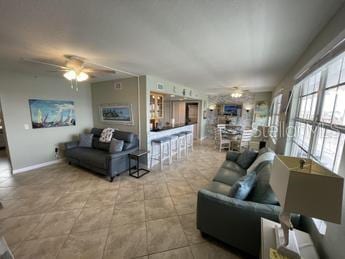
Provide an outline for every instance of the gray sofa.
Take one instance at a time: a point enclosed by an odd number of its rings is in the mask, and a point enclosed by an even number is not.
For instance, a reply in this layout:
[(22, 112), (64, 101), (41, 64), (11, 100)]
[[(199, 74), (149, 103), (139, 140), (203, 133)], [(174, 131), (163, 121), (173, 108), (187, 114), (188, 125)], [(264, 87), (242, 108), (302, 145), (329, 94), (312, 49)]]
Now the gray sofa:
[[(269, 178), (271, 171), (271, 161), (265, 161), (258, 165), (255, 170), (256, 176), (256, 182), (248, 197), (244, 200), (241, 200), (229, 197), (229, 193), (232, 185), (242, 176), (246, 175), (246, 169), (242, 168), (236, 161), (240, 153), (229, 151), (224, 162), (211, 183), (206, 187), (198, 192), (197, 209), (197, 227), (203, 235), (206, 234), (213, 237), (256, 257), (259, 256), (260, 248), (260, 235), (261, 217), (269, 219), (278, 222), (278, 217), (281, 209), (275, 196), (269, 185)], [(292, 220), (294, 226), (299, 226), (299, 215), (293, 215)], [(259, 155), (270, 150), (266, 148), (259, 151)], [(254, 200), (264, 199), (264, 203), (255, 202)]]
[(90, 169), (90, 170), (107, 176), (112, 181), (115, 176), (127, 170), (128, 170), (128, 154), (138, 149), (139, 143), (138, 136), (133, 133), (116, 130), (113, 134), (113, 138), (124, 141), (123, 151), (115, 153), (109, 153), (109, 143), (103, 143), (99, 141), (100, 136), (103, 129), (94, 128), (90, 131), (93, 135), (92, 144), (92, 148), (80, 147), (78, 141), (69, 142), (64, 145), (65, 147), (64, 154), (67, 160), (71, 164), (73, 164)]

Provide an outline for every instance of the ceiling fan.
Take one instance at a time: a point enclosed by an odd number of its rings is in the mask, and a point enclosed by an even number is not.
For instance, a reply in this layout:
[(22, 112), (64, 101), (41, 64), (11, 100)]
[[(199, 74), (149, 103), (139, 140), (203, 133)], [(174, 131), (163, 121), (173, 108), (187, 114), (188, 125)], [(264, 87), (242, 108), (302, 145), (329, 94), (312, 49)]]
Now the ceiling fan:
[(235, 87), (230, 87), (214, 88), (210, 88), (210, 90), (213, 90), (218, 91), (222, 93), (228, 93), (230, 92), (231, 97), (234, 98), (238, 98), (242, 97), (244, 93), (249, 93), (249, 90), (245, 90), (238, 86), (233, 86)]
[(78, 92), (78, 82), (86, 81), (87, 79), (96, 77), (96, 74), (116, 74), (115, 70), (112, 69), (105, 66), (92, 63), (85, 60), (87, 59), (74, 55), (64, 55), (65, 62), (61, 65), (49, 61), (38, 59), (23, 59), (25, 61), (37, 64), (45, 65), (55, 67), (55, 70), (51, 70), (48, 72), (57, 72), (63, 73), (63, 75), (67, 80), (71, 81), (71, 88), (75, 87)]

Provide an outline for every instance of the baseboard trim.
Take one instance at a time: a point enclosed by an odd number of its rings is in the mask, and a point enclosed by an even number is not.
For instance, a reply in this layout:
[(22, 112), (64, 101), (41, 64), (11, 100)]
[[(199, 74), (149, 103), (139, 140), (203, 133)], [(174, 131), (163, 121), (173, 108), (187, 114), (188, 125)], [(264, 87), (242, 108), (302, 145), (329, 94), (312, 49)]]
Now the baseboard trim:
[(43, 163), (34, 165), (26, 167), (13, 170), (13, 174), (16, 174), (25, 172), (40, 168), (55, 164), (60, 163), (64, 161), (64, 159), (60, 159), (56, 160), (50, 161)]

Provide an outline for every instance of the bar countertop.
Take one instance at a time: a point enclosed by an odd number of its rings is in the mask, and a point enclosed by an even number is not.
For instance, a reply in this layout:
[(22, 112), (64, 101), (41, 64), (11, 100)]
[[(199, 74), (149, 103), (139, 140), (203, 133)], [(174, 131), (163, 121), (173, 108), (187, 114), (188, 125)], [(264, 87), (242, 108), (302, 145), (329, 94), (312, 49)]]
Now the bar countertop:
[(178, 128), (192, 125), (197, 124), (195, 123), (185, 123), (183, 124), (175, 124), (174, 127), (170, 126), (166, 126), (159, 129), (155, 129), (149, 131), (151, 132), (160, 132), (164, 131)]

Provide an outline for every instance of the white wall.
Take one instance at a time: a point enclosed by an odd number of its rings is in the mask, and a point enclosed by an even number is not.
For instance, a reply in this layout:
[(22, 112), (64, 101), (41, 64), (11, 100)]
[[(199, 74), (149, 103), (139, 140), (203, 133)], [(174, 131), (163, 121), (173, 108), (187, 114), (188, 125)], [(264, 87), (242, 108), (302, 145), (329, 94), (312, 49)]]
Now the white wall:
[[(83, 131), (88, 130), (93, 126), (91, 102), (91, 93), (89, 84), (80, 84), (79, 92), (72, 90), (69, 86), (69, 82), (62, 77), (54, 77), (36, 76), (32, 74), (27, 74), (11, 72), (0, 72), (0, 95), (10, 154), (13, 169), (15, 170), (55, 160), (55, 147), (64, 142), (69, 141)], [(28, 100), (30, 99), (70, 100), (74, 101), (76, 117), (76, 126), (61, 127), (41, 129), (32, 129), (30, 110)], [(24, 124), (30, 125), (28, 130), (24, 130)]]

